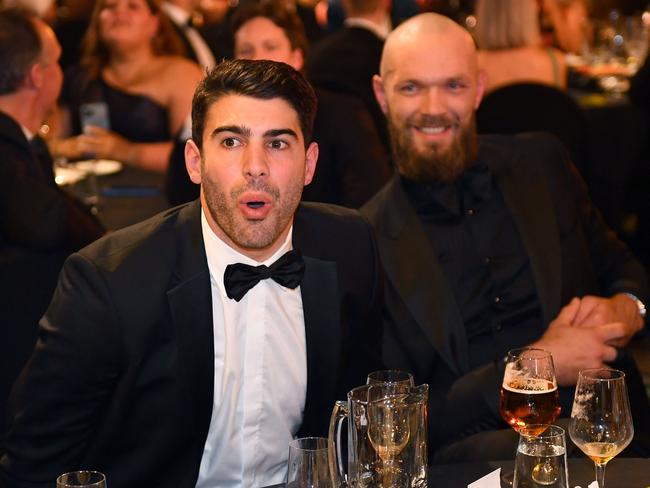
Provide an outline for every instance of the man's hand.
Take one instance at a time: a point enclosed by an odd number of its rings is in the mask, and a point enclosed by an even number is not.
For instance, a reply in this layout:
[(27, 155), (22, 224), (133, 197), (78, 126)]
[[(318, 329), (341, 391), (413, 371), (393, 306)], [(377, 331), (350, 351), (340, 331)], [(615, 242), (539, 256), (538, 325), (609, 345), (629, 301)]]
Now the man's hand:
[(618, 322), (587, 327), (576, 327), (572, 326), (582, 306), (581, 299), (575, 298), (562, 309), (557, 317), (550, 325), (542, 337), (530, 346), (548, 350), (552, 355), (558, 384), (564, 386), (575, 385), (579, 371), (584, 369), (602, 367), (604, 363), (613, 361), (617, 355), (616, 348), (609, 344), (625, 336), (626, 330), (622, 323)]
[(643, 318), (640, 316), (636, 302), (630, 297), (622, 293), (606, 298), (587, 295), (580, 300), (580, 307), (571, 325), (578, 327), (595, 327), (613, 323), (619, 323), (624, 327), (625, 333), (623, 336), (612, 341), (609, 344), (616, 347), (624, 347), (634, 335), (643, 328), (644, 322)]

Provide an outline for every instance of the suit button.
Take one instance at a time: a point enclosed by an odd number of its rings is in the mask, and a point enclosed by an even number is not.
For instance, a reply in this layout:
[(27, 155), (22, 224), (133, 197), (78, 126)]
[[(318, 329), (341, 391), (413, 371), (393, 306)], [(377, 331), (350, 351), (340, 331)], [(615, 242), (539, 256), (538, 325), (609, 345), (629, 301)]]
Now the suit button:
[(491, 263), (491, 258), (489, 256), (484, 258), (484, 262), (486, 265)]
[(471, 208), (467, 210), (467, 214), (470, 216), (473, 216), (475, 214), (475, 210)]
[(494, 298), (494, 302), (495, 304), (499, 304), (501, 302), (501, 298), (498, 296)]
[(500, 332), (502, 329), (502, 325), (500, 324), (496, 324), (494, 328), (494, 329), (496, 332)]

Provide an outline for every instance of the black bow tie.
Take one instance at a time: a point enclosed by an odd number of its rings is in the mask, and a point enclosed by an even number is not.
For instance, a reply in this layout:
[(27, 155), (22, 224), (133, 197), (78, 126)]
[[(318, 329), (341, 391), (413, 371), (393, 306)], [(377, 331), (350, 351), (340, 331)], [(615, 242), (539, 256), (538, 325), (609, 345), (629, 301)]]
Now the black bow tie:
[(240, 263), (227, 265), (224, 275), (224, 281), (226, 292), (228, 297), (237, 301), (241, 300), (249, 290), (262, 280), (270, 278), (285, 287), (295, 289), (301, 282), (305, 269), (305, 265), (301, 255), (298, 250), (293, 250), (286, 253), (282, 256), (269, 267), (265, 265), (256, 266), (252, 266)]

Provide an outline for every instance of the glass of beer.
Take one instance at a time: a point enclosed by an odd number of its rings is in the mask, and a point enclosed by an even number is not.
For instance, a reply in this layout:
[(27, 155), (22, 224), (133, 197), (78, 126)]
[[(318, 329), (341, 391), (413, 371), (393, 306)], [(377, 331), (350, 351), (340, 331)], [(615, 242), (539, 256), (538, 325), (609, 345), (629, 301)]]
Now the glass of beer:
[(535, 436), (543, 432), (545, 426), (552, 424), (560, 413), (559, 395), (552, 357), (548, 351), (534, 348), (523, 348), (509, 351), (506, 361), (506, 366), (500, 394), (500, 412), (503, 419), (517, 432), (524, 435)]
[[(560, 413), (559, 395), (551, 353), (542, 349), (530, 348), (521, 348), (509, 351), (506, 360), (506, 365), (500, 395), (500, 413), (503, 419), (516, 431), (523, 436), (535, 436), (541, 434), (547, 426), (553, 423)], [(501, 477), (503, 484), (511, 486), (513, 481), (513, 472), (504, 472)]]
[(606, 464), (628, 446), (634, 436), (634, 430), (625, 381), (625, 374), (617, 370), (607, 368), (580, 370), (576, 389), (569, 427), (569, 434), (574, 443), (595, 463), (596, 477), (599, 488), (604, 488), (604, 478)]

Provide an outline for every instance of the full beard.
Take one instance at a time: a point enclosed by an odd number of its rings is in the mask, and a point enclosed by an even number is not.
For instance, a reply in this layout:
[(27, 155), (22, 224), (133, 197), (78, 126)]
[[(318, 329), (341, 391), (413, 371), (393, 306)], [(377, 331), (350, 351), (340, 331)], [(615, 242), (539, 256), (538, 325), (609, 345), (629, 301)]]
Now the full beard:
[[(263, 249), (272, 245), (279, 237), (284, 229), (290, 224), (301, 197), (303, 186), (296, 183), (288, 187), (283, 198), (278, 188), (265, 182), (257, 180), (252, 180), (245, 185), (232, 189), (228, 194), (211, 180), (201, 186), (203, 190), (208, 209), (212, 218), (229, 239), (240, 248), (249, 249)], [(239, 196), (248, 191), (263, 192), (271, 196), (274, 207), (264, 220), (248, 220), (238, 211)]]
[[(399, 173), (405, 178), (415, 182), (426, 183), (436, 182), (447, 183), (455, 182), (477, 158), (478, 148), (475, 117), (473, 114), (469, 123), (464, 126), (446, 116), (416, 115), (407, 118), (404, 124), (398, 125), (389, 114), (389, 130), (393, 157)], [(458, 126), (459, 132), (453, 139), (450, 146), (446, 149), (441, 148), (437, 143), (432, 143), (422, 152), (415, 147), (410, 131), (411, 126), (433, 126), (437, 125)]]

